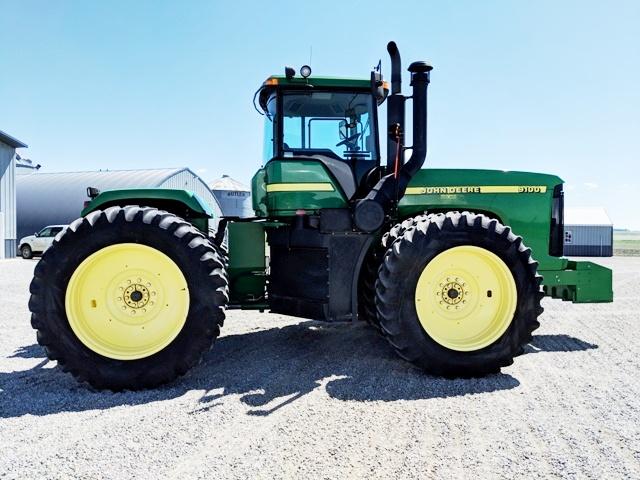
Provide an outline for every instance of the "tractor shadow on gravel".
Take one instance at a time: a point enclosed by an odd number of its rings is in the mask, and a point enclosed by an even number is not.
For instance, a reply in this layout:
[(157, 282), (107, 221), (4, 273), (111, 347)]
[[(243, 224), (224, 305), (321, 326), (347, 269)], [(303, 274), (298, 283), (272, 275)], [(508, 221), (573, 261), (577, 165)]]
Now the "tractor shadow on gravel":
[(593, 349), (597, 349), (598, 345), (589, 343), (565, 334), (543, 335), (534, 335), (531, 343), (526, 346), (523, 353), (526, 354), (544, 352), (571, 352), (588, 350)]
[[(231, 396), (238, 398), (247, 407), (247, 414), (261, 416), (268, 415), (312, 392), (345, 401), (386, 401), (430, 399), (479, 394), (515, 388), (521, 383), (511, 375), (502, 373), (483, 378), (448, 380), (427, 375), (398, 358), (383, 338), (363, 324), (328, 324), (310, 321), (276, 328), (258, 329), (241, 334), (223, 335), (205, 356), (202, 364), (171, 385), (149, 391), (112, 393), (92, 391), (45, 359), (43, 350), (37, 345), (21, 347), (8, 358), (43, 359), (34, 368), (0, 374), (0, 418), (18, 417), (27, 414), (40, 415), (91, 410), (102, 410), (125, 405), (137, 405), (177, 398), (192, 390), (201, 390), (205, 392), (191, 413), (201, 414), (221, 406)], [(523, 353), (544, 352), (568, 352), (592, 349), (597, 346), (566, 335), (538, 335)]]

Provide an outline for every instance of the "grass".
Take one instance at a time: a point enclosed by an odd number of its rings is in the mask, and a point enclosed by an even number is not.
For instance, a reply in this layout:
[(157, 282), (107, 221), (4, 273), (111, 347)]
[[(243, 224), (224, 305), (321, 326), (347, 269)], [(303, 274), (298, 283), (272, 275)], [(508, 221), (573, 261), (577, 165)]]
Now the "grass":
[(627, 256), (640, 256), (640, 232), (634, 231), (614, 231), (613, 236), (613, 243), (614, 255)]

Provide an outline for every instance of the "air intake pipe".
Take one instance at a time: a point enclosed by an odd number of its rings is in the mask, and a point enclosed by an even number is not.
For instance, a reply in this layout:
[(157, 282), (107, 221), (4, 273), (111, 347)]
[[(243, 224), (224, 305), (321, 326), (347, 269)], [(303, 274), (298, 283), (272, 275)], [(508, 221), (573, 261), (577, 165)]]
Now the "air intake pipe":
[[(385, 220), (385, 216), (390, 214), (404, 194), (409, 183), (425, 162), (427, 149), (427, 88), (430, 81), (430, 72), (433, 67), (425, 62), (419, 61), (411, 64), (408, 70), (411, 74), (411, 85), (413, 89), (413, 144), (411, 158), (403, 165), (404, 149), (401, 136), (396, 138), (395, 151), (387, 160), (387, 165), (391, 167), (384, 176), (363, 199), (357, 201), (354, 210), (354, 222), (357, 228), (366, 232), (371, 232), (380, 228)], [(404, 102), (407, 98), (399, 95), (400, 83), (400, 74), (394, 75), (394, 65), (397, 74), (400, 58), (394, 42), (390, 42), (388, 48), (392, 61), (392, 82), (397, 81), (392, 87), (393, 96), (402, 97), (402, 108), (398, 108), (400, 101), (395, 105), (389, 104), (388, 118), (394, 118), (404, 122)], [(403, 123), (399, 123), (401, 129)]]
[(422, 61), (412, 62), (408, 69), (411, 74), (411, 85), (413, 89), (413, 144), (411, 157), (403, 167), (399, 170), (398, 187), (398, 199), (402, 197), (409, 182), (414, 175), (420, 170), (426, 159), (427, 147), (427, 88), (430, 81), (430, 71), (434, 68), (427, 63)]

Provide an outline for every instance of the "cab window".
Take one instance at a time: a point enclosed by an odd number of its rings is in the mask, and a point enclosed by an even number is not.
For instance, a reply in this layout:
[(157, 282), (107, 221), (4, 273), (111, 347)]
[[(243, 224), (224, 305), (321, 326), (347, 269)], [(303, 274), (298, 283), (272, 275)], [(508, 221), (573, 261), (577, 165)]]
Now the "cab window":
[(283, 129), (283, 138), (282, 147), (284, 156), (324, 155), (342, 160), (378, 160), (374, 113), (374, 97), (369, 93), (314, 91), (312, 92), (284, 92), (282, 113)]

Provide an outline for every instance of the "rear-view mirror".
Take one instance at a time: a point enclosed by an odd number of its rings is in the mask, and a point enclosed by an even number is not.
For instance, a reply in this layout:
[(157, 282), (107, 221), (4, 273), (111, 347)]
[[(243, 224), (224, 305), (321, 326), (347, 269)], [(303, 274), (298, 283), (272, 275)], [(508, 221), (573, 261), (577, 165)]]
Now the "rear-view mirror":
[(347, 139), (347, 122), (344, 120), (343, 120), (339, 122), (339, 136), (341, 140), (344, 140), (346, 137)]

